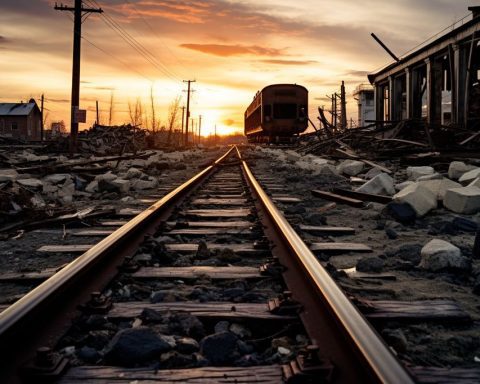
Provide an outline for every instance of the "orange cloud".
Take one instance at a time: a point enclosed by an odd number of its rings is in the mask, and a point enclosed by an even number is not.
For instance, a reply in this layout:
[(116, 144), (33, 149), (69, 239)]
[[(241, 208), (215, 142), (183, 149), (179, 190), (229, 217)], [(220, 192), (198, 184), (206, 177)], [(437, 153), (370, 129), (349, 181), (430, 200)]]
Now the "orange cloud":
[(291, 60), (273, 59), (269, 59), (267, 60), (261, 60), (262, 63), (272, 64), (279, 65), (301, 65), (318, 64), (318, 61), (312, 60)]
[(273, 56), (281, 55), (282, 51), (278, 49), (272, 48), (268, 48), (257, 46), (228, 45), (215, 44), (182, 44), (179, 46), (189, 49), (198, 51), (209, 54), (226, 57), (230, 56), (239, 55), (252, 54), (256, 55)]
[(232, 119), (226, 119), (223, 121), (223, 125), (224, 124), (227, 126), (233, 126), (235, 123), (236, 122)]

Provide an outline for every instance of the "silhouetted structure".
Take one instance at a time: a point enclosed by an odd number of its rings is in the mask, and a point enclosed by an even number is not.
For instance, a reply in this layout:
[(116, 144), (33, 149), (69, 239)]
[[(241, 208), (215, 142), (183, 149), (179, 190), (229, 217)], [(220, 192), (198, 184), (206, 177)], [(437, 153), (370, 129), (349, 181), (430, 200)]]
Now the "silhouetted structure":
[(27, 141), (34, 141), (41, 140), (42, 119), (42, 115), (40, 110), (34, 99), (30, 99), (28, 103), (0, 103), (0, 136), (24, 140)]

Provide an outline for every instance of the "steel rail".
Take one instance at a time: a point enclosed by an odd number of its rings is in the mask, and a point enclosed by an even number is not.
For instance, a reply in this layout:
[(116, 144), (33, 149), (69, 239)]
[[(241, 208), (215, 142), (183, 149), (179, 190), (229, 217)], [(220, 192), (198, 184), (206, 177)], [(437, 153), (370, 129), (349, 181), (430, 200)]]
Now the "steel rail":
[(311, 286), (315, 287), (320, 298), (335, 317), (334, 322), (338, 324), (340, 329), (344, 329), (347, 340), (357, 356), (367, 364), (366, 368), (379, 383), (415, 383), (412, 378), (382, 339), (358, 310), (350, 301), (288, 222), (259, 184), (245, 161), (241, 157), (240, 150), (236, 149), (248, 181), (253, 188), (261, 203), (279, 231), (283, 239), (300, 263), (311, 282)]
[[(40, 312), (50, 309), (57, 299), (61, 291), (70, 289), (73, 281), (85, 278), (92, 269), (108, 257), (112, 257), (112, 253), (123, 253), (129, 245), (129, 238), (143, 232), (147, 226), (157, 221), (163, 212), (177, 202), (179, 198), (187, 193), (197, 186), (234, 150), (233, 145), (228, 151), (209, 166), (162, 198), (91, 248), (66, 266), (50, 278), (38, 286), (0, 313), (0, 358), (9, 357), (9, 349), (14, 347), (13, 343), (22, 337), (22, 331), (26, 324), (35, 327), (39, 313), (48, 317), (50, 315)], [(2, 377), (2, 373), (0, 369), (0, 382)]]

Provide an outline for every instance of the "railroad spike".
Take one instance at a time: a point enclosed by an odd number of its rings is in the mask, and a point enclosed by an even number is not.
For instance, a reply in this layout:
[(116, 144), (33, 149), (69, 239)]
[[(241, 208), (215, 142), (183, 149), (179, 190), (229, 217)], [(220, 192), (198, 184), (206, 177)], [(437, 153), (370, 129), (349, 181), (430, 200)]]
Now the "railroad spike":
[(318, 351), (319, 349), (317, 345), (308, 345), (296, 358), (287, 364), (282, 366), (282, 372), (284, 380), (287, 384), (300, 384), (323, 383), (329, 383), (333, 380), (335, 368), (333, 364), (330, 360), (322, 359), (318, 356)]
[(39, 347), (36, 352), (36, 356), (29, 362), (21, 368), (21, 373), (27, 382), (36, 383), (46, 383), (53, 382), (65, 372), (69, 365), (69, 360), (58, 353), (53, 352), (49, 347)]

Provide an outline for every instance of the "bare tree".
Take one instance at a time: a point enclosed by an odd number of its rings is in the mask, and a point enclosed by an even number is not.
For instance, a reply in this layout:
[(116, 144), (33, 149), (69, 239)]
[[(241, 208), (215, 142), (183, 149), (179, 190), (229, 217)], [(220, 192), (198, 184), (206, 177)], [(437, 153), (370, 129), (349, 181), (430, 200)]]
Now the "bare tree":
[(110, 100), (109, 117), (109, 126), (113, 125), (112, 124), (114, 109), (114, 94), (112, 90)]
[(181, 97), (177, 96), (171, 103), (169, 107), (168, 114), (168, 118), (167, 122), (168, 130), (167, 143), (169, 144), (170, 143), (173, 130), (178, 124), (179, 113)]
[(155, 133), (157, 129), (158, 122), (156, 121), (155, 108), (155, 104), (153, 92), (153, 83), (150, 89), (150, 93), (151, 111), (151, 128), (153, 133)]
[(128, 103), (130, 120), (132, 125), (136, 127), (141, 126), (143, 122), (143, 106), (140, 99), (138, 97), (134, 106), (131, 102)]

